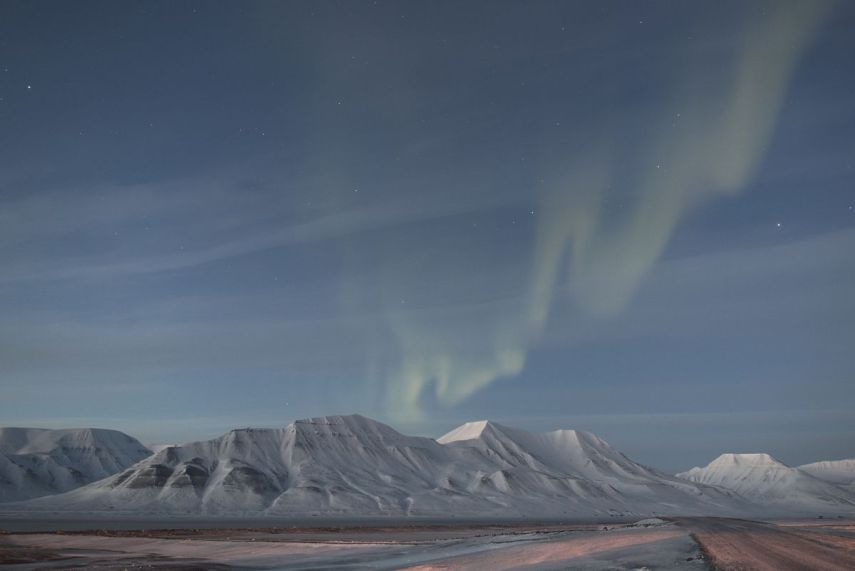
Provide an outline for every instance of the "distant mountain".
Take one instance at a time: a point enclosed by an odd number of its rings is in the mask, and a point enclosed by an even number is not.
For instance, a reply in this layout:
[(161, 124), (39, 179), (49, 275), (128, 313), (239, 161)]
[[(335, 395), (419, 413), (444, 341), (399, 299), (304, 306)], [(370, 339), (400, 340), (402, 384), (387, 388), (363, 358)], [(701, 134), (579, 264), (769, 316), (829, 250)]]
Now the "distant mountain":
[(301, 419), (281, 429), (238, 429), (212, 440), (166, 448), (123, 472), (65, 494), (18, 504), (28, 509), (260, 515), (418, 515), (442, 517), (591, 517), (737, 513), (744, 502), (732, 492), (667, 476), (632, 461), (592, 434), (568, 430), (537, 435), (487, 422), (469, 423), (436, 440), (402, 435), (384, 424), (357, 415)]
[(828, 461), (823, 461), (799, 466), (799, 469), (810, 474), (815, 477), (822, 479), (829, 482), (844, 486), (855, 492), (855, 459), (844, 459), (846, 460)]
[(677, 476), (693, 482), (718, 486), (732, 490), (749, 500), (770, 510), (788, 510), (811, 513), (825, 513), (843, 510), (851, 513), (855, 508), (855, 494), (843, 487), (815, 476), (805, 470), (787, 466), (767, 454), (723, 454), (705, 467), (696, 467)]
[(139, 441), (121, 432), (101, 429), (66, 429), (60, 430), (9, 427), (0, 429), (0, 502), (16, 501), (65, 492), (110, 476), (127, 468), (151, 454)]

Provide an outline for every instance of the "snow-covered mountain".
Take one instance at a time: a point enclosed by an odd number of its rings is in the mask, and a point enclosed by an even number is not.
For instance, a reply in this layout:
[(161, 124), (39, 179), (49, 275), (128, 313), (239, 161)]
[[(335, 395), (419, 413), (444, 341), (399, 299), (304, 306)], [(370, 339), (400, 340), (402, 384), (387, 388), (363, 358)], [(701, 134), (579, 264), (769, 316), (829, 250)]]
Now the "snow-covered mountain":
[(300, 419), (283, 428), (233, 430), (215, 439), (166, 448), (107, 478), (61, 494), (8, 505), (10, 509), (126, 512), (210, 515), (285, 516), (323, 515), (327, 516), (412, 515), (443, 517), (555, 517), (570, 518), (643, 517), (659, 515), (855, 514), (855, 497), (843, 487), (779, 463), (767, 455), (724, 455), (705, 468), (696, 468), (675, 478), (633, 461), (593, 434), (573, 430), (533, 433), (485, 421), (467, 423), (438, 439), (406, 436), (386, 425), (357, 415)]
[(488, 465), (492, 471), (471, 484), (471, 488), (486, 496), (499, 493), (510, 498), (532, 498), (531, 505), (523, 508), (538, 513), (554, 503), (554, 509), (562, 514), (696, 514), (734, 513), (740, 510), (741, 501), (736, 495), (720, 489), (700, 484), (686, 486), (687, 482), (636, 463), (593, 434), (574, 430), (558, 430), (546, 433), (533, 433), (485, 421), (467, 423), (438, 439), (468, 463)]
[(842, 510), (848, 513), (855, 511), (855, 494), (843, 487), (824, 479), (819, 478), (804, 470), (787, 466), (767, 454), (736, 454), (728, 453), (720, 456), (705, 467), (696, 467), (677, 476), (693, 482), (718, 486), (732, 490), (749, 500), (772, 511), (793, 511), (807, 513), (835, 513)]
[(102, 479), (125, 469), (150, 455), (150, 451), (135, 439), (121, 432), (101, 429), (67, 429), (59, 430), (9, 427), (0, 429), (0, 502), (16, 501), (64, 492)]
[[(166, 448), (132, 468), (105, 480), (61, 496), (30, 502), (33, 506), (63, 507), (69, 509), (122, 509), (150, 511), (217, 513), (225, 512), (396, 514), (410, 513), (416, 504), (453, 506), (456, 500), (466, 503), (467, 495), (438, 491), (436, 481), (453, 469), (451, 458), (444, 447), (432, 439), (405, 436), (382, 424), (360, 416), (344, 416), (298, 420), (283, 428), (233, 430), (215, 439)], [(427, 495), (438, 497), (422, 501)]]
[(402, 435), (384, 424), (357, 415), (301, 419), (281, 429), (238, 429), (212, 440), (167, 448), (121, 473), (62, 495), (22, 503), (28, 509), (102, 510), (210, 514), (295, 515), (370, 515), (596, 517), (665, 514), (739, 513), (743, 501), (728, 491), (671, 477), (635, 463), (592, 434), (567, 430), (537, 435), (487, 422), (469, 423), (436, 440)]
[(823, 461), (799, 466), (799, 469), (810, 474), (815, 477), (822, 479), (829, 482), (844, 486), (855, 493), (855, 459), (845, 459), (834, 461)]

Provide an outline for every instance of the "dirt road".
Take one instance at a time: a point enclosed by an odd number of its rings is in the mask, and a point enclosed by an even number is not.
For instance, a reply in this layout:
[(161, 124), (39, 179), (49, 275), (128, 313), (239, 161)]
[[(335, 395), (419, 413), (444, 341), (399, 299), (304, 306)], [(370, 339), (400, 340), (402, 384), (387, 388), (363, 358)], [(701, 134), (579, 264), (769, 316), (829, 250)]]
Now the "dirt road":
[(828, 530), (824, 531), (814, 526), (803, 529), (793, 526), (782, 527), (770, 523), (724, 518), (687, 518), (678, 520), (679, 524), (692, 532), (718, 570), (788, 571), (795, 570), (855, 570), (855, 536), (843, 535)]

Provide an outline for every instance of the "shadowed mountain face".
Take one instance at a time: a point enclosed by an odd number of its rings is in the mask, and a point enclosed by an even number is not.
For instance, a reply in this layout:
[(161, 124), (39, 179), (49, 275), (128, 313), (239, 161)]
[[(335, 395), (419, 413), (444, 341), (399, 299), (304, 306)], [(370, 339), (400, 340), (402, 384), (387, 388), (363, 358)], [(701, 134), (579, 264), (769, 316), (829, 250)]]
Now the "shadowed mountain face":
[(535, 434), (485, 421), (465, 424), (437, 440), (403, 435), (383, 424), (358, 415), (301, 419), (281, 429), (236, 429), (216, 439), (167, 448), (128, 469), (103, 480), (70, 492), (17, 505), (32, 510), (101, 510), (158, 513), (285, 515), (407, 515), (477, 517), (601, 517), (664, 514), (738, 514), (762, 512), (764, 508), (726, 489), (673, 477), (636, 463), (591, 433), (569, 430)]
[(59, 430), (9, 427), (0, 429), (0, 502), (16, 501), (65, 492), (110, 476), (125, 469), (150, 455), (150, 451), (137, 440), (121, 432), (101, 429), (67, 429)]

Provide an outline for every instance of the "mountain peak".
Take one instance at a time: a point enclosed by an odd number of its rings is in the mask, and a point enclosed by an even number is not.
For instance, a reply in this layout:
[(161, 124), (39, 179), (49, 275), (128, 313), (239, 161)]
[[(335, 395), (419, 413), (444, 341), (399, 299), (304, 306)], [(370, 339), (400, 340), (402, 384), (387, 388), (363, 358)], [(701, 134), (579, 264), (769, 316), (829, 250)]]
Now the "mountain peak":
[(318, 430), (346, 430), (354, 432), (391, 433), (398, 434), (393, 428), (383, 423), (359, 414), (353, 414), (349, 415), (332, 415), (299, 419), (292, 422), (290, 425), (297, 429), (304, 429), (308, 427)]
[(390, 426), (376, 420), (357, 414), (342, 415), (315, 417), (296, 420), (289, 425), (287, 430), (294, 433), (301, 440), (308, 439), (313, 441), (318, 438), (324, 438), (349, 439), (353, 441), (371, 442), (375, 445), (398, 444), (402, 445), (406, 442), (415, 445), (423, 440), (432, 440), (424, 438), (407, 436), (400, 433)]
[(133, 448), (145, 454), (150, 453), (140, 442), (126, 434), (116, 430), (96, 428), (51, 429), (23, 427), (0, 427), (0, 453), (7, 454), (31, 454), (36, 453), (49, 454), (63, 447), (94, 447)]
[(851, 510), (855, 505), (852, 495), (843, 488), (800, 469), (787, 466), (768, 454), (762, 453), (744, 454), (729, 453), (721, 455), (704, 467), (696, 467), (677, 476), (693, 482), (727, 488), (758, 504), (773, 507), (786, 507), (791, 510), (803, 510), (808, 513), (829, 510)]
[(710, 467), (717, 466), (741, 466), (745, 467), (758, 466), (787, 468), (787, 466), (767, 453), (723, 453), (709, 464)]
[(352, 414), (348, 415), (330, 415), (304, 418), (295, 420), (294, 423), (301, 424), (328, 425), (341, 425), (346, 424), (350, 425), (357, 424), (369, 424), (378, 425), (383, 424), (379, 422), (359, 414)]
[(450, 431), (436, 440), (442, 444), (476, 439), (495, 431), (498, 425), (488, 420), (481, 420), (467, 422)]

